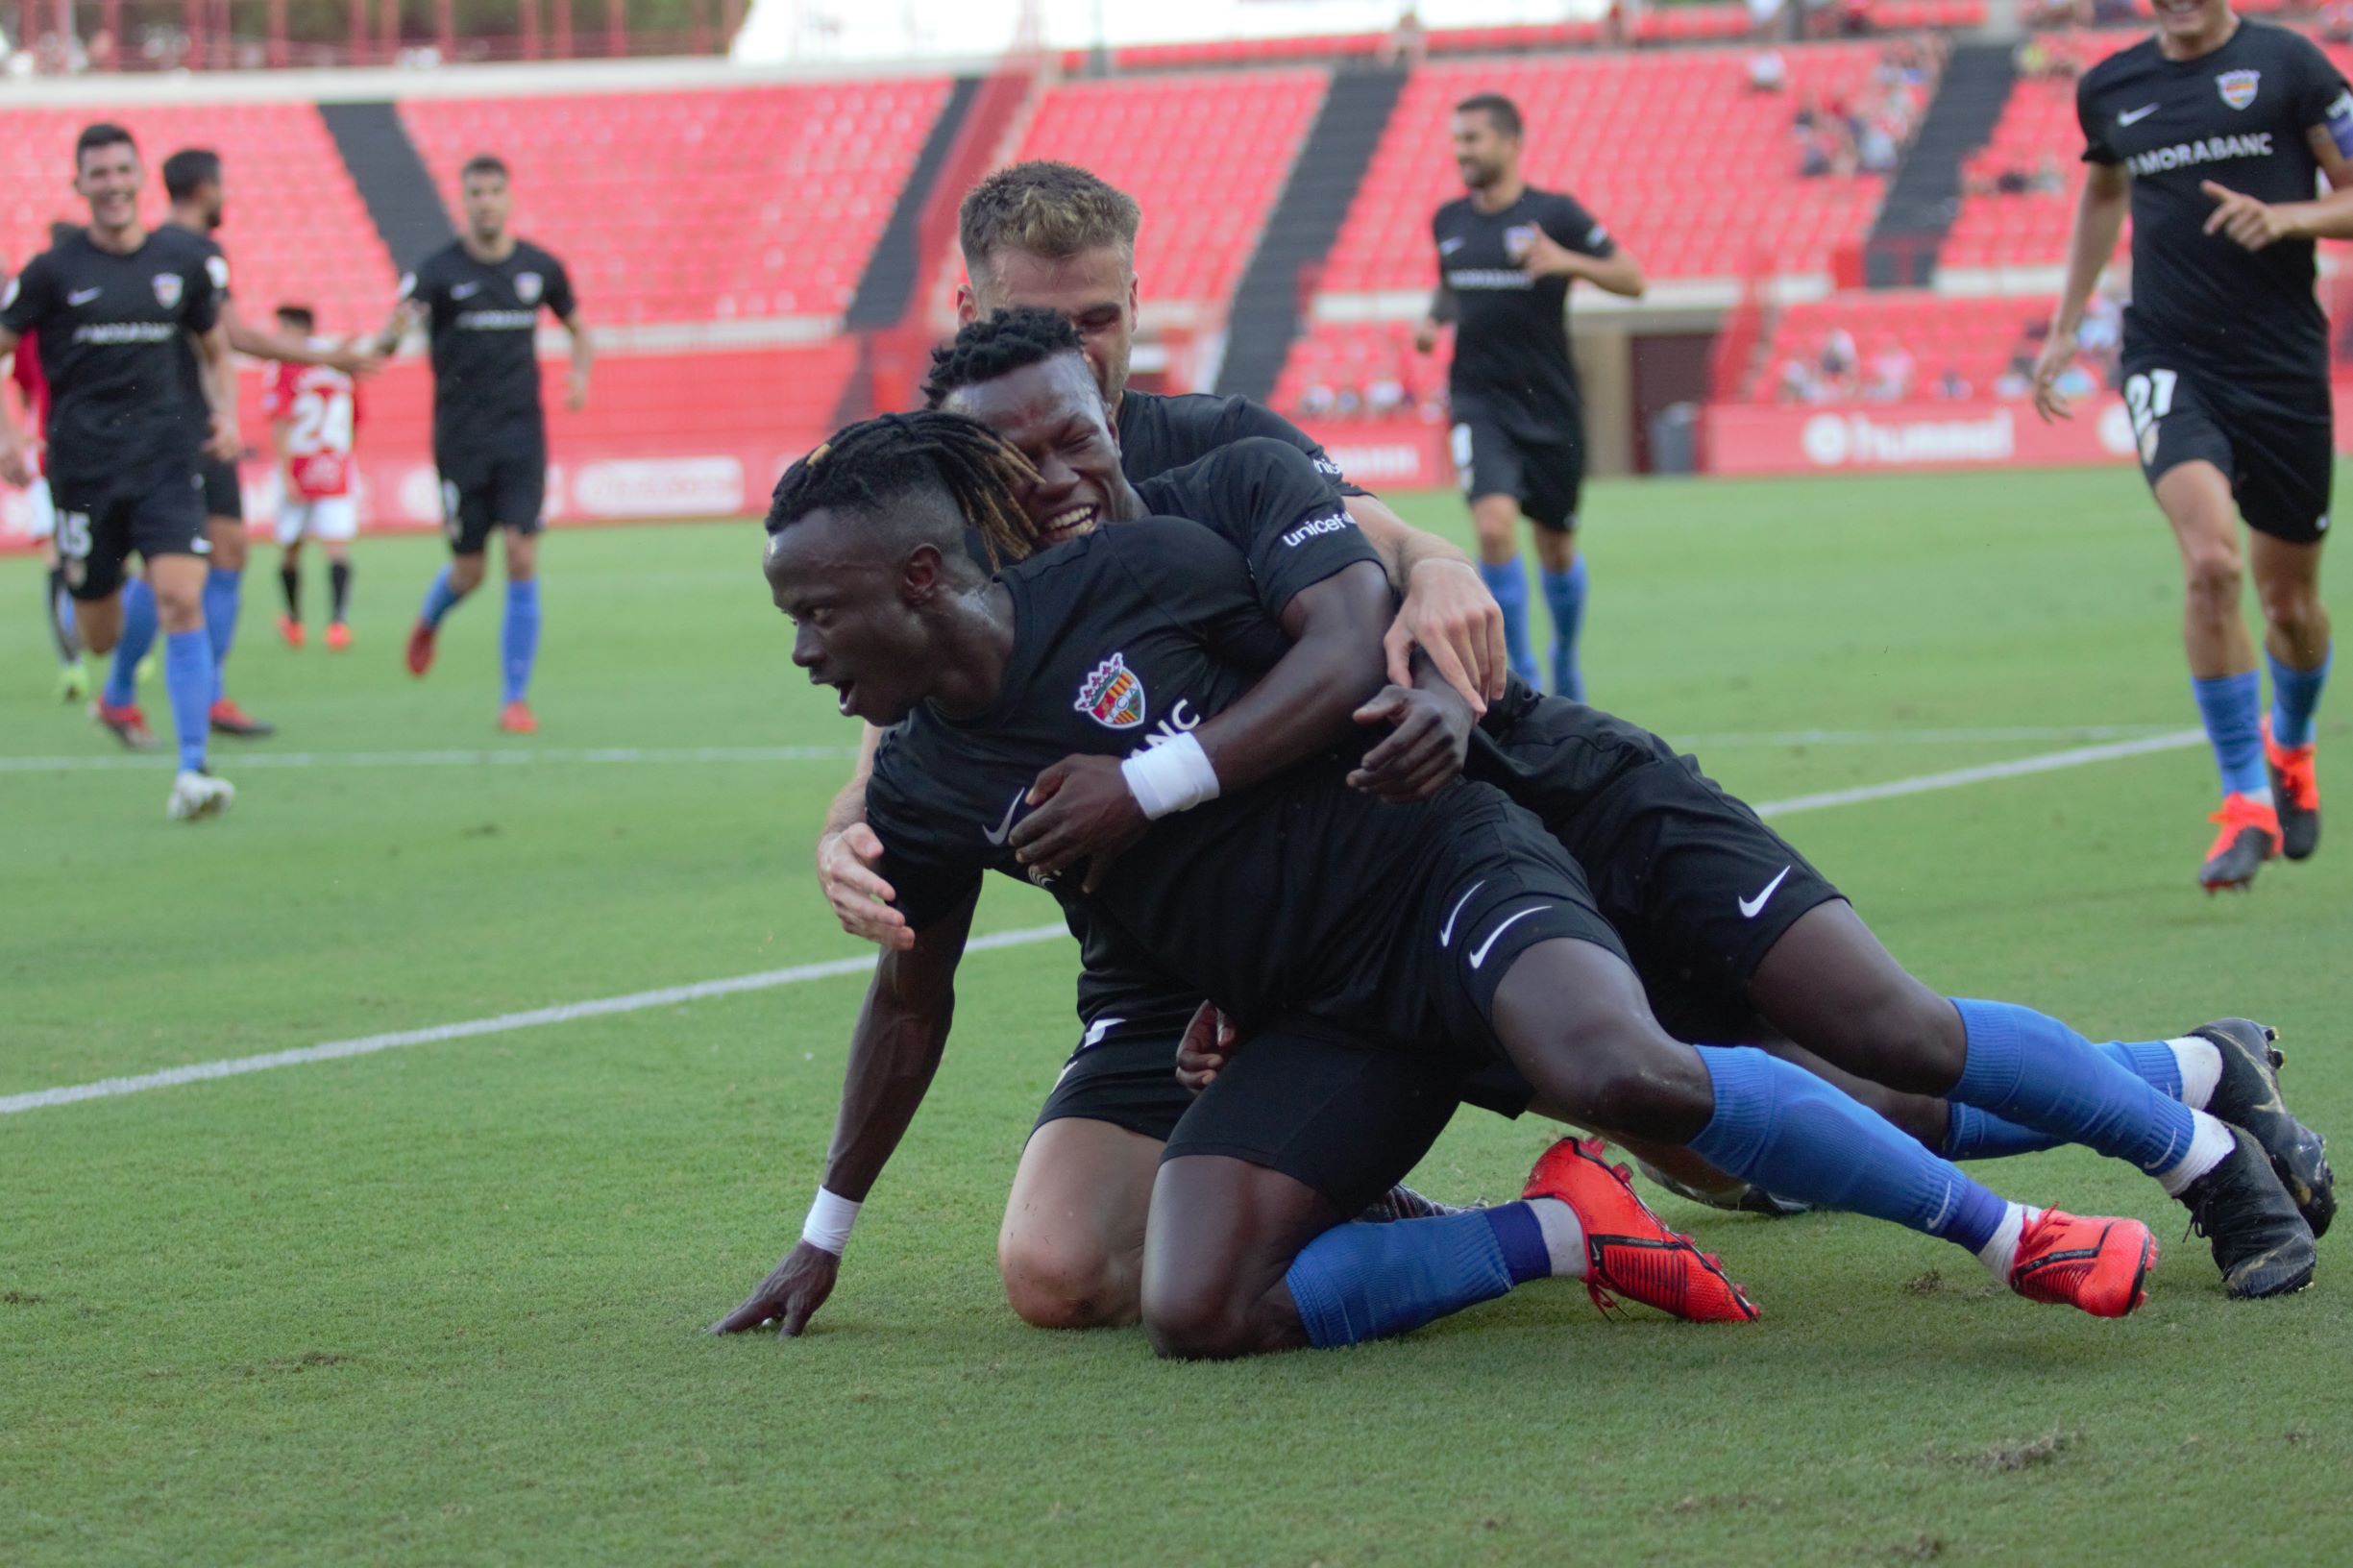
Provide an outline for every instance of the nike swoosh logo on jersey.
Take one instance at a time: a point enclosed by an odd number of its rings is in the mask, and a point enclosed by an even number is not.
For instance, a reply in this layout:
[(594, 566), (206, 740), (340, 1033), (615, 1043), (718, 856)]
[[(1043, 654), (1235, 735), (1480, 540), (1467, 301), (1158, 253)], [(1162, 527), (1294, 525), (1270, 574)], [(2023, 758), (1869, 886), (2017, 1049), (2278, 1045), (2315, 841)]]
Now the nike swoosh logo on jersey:
[(984, 839), (993, 846), (1001, 846), (1006, 843), (1014, 818), (1027, 793), (1026, 788), (1017, 793), (1000, 821), (994, 829), (983, 828)]
[(1475, 970), (1481, 968), (1485, 957), (1502, 934), (1511, 926), (1526, 918), (1549, 910), (1553, 905), (1532, 907), (1515, 914), (1498, 925), (1471, 955), (1470, 960), (1471, 967)]
[(67, 297), (67, 302), (70, 306), (78, 307), (98, 299), (103, 292), (103, 288), (93, 287), (70, 292)]
[(2153, 103), (2133, 110), (2120, 112), (2116, 119), (2120, 127), (2128, 127), (2152, 114), (2162, 106)]
[(1442, 949), (1450, 943), (1456, 921), (1461, 909), (1484, 883), (1483, 879), (1466, 892), (1450, 912), (1438, 934), (1440, 945)]
[(481, 285), (478, 282), (469, 282), (451, 286), (450, 295), (453, 300), (463, 300), (471, 297), (479, 291)]
[(1740, 897), (1737, 901), (1742, 917), (1753, 919), (1777, 890), (1793, 868), (1786, 865), (1753, 899)]
[(1467, 241), (1461, 237), (1450, 237), (1439, 241), (1438, 249), (1441, 255), (1451, 255), (1455, 251), (1462, 247)]

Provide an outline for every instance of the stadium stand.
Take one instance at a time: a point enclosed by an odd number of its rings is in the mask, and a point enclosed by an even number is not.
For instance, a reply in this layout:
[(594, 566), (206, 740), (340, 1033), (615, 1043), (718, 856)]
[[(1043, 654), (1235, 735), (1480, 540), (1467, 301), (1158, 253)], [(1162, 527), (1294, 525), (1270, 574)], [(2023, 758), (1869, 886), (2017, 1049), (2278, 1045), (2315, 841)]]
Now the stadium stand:
[(396, 273), (314, 106), (303, 103), (226, 103), (199, 107), (16, 108), (0, 110), (0, 256), (11, 264), (47, 246), (51, 220), (84, 221), (87, 213), (67, 185), (75, 135), (92, 118), (110, 114), (136, 135), (151, 171), (142, 210), (152, 223), (166, 214), (159, 164), (173, 150), (191, 145), (208, 146), (223, 155), (228, 194), (222, 238), (236, 269), (232, 284), (240, 300), (264, 320), (269, 307), (290, 297), (311, 303), (331, 331), (370, 330), (381, 324), (392, 304)]
[(1145, 212), (1136, 264), (1145, 295), (1153, 301), (1221, 305), (1230, 298), (1330, 84), (1327, 70), (1285, 68), (1071, 83), (1049, 89), (1021, 140), (1016, 159), (1060, 159), (1084, 164), (1137, 197)]
[(1414, 324), (1400, 322), (1326, 324), (1301, 340), (1287, 362), (1271, 400), (1273, 406), (1294, 417), (1311, 419), (1383, 418), (1403, 415), (1433, 420), (1442, 419), (1451, 342), (1441, 341), (1434, 354), (1422, 355), (1413, 348)]
[(409, 98), (401, 103), (401, 119), (453, 207), (458, 169), (477, 151), (497, 151), (516, 172), (519, 230), (566, 257), (583, 299), (597, 301), (597, 320), (608, 323), (695, 322), (790, 316), (839, 316), (951, 86), (946, 77), (843, 81), (719, 90), (625, 92), (508, 98)]
[[(2037, 334), (2047, 321), (2054, 302), (2045, 298), (1945, 298), (1921, 290), (1845, 293), (1785, 308), (1752, 359), (1743, 401), (1760, 403), (1927, 400), (1942, 396), (2022, 396), (2017, 383), (2004, 384), (2004, 376), (2022, 372), (2041, 346)], [(1839, 362), (1850, 344), (1831, 345), (1839, 332), (1851, 341), (1852, 362), (1841, 371)], [(1949, 374), (1969, 389), (1940, 392), (1938, 382)], [(2106, 368), (2096, 352), (2085, 356), (2091, 375)]]

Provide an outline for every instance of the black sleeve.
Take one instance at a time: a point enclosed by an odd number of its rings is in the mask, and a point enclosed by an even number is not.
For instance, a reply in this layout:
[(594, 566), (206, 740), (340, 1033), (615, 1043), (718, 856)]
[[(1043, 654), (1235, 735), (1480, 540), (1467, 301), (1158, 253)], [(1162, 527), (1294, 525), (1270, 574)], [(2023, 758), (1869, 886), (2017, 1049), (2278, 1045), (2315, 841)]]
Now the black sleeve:
[(1559, 195), (1542, 219), (1546, 233), (1569, 250), (1598, 258), (1606, 258), (1615, 254), (1616, 244), (1604, 226), (1572, 196)]
[(2122, 162), (2121, 156), (2105, 140), (2099, 126), (2099, 112), (2096, 101), (2095, 73), (2088, 73), (2077, 82), (2076, 110), (2079, 127), (2086, 140), (2081, 161), (2113, 166)]
[(2291, 46), (2296, 58), (2292, 104), (2297, 125), (2307, 131), (2316, 128), (2327, 130), (2341, 156), (2353, 158), (2353, 91), (2348, 91), (2346, 81), (2327, 56), (2309, 39), (2292, 34)]
[(200, 252), (192, 256), (183, 272), (184, 281), (183, 324), (188, 331), (200, 334), (209, 331), (219, 321), (221, 305), (225, 296), (228, 268), (224, 256)]
[(867, 821), (885, 847), (877, 871), (896, 894), (895, 904), (917, 933), (963, 906), (983, 875), (984, 868), (973, 854), (959, 853), (947, 834), (948, 825), (938, 815), (921, 812), (910, 784), (920, 785), (920, 769), (901, 740), (899, 731), (886, 735), (867, 787)]
[(1097, 535), (1150, 603), (1178, 625), (1198, 636), (1206, 648), (1233, 663), (1256, 670), (1269, 668), (1288, 650), (1288, 639), (1261, 600), (1246, 562), (1231, 544), (1205, 527), (1180, 519), (1148, 519), (1144, 522), (1112, 526)]
[(1252, 400), (1238, 397), (1231, 399), (1220, 429), (1220, 445), (1256, 437), (1280, 441), (1299, 451), (1344, 495), (1363, 495), (1371, 493), (1348, 481), (1340, 469), (1320, 445), (1284, 416)]
[(1207, 478), (1215, 498), (1219, 531), (1243, 551), (1266, 610), (1278, 617), (1297, 594), (1359, 562), (1381, 566), (1380, 556), (1365, 540), (1333, 482), (1293, 448), (1274, 440), (1253, 438), (1221, 450), (1211, 459)]
[(546, 259), (546, 276), (543, 298), (548, 308), (559, 319), (568, 323), (574, 314), (576, 305), (568, 274), (562, 263), (551, 255)]
[(4, 297), (0, 297), (0, 325), (21, 336), (35, 331), (55, 306), (55, 267), (49, 253), (43, 252), (32, 257), (7, 284)]

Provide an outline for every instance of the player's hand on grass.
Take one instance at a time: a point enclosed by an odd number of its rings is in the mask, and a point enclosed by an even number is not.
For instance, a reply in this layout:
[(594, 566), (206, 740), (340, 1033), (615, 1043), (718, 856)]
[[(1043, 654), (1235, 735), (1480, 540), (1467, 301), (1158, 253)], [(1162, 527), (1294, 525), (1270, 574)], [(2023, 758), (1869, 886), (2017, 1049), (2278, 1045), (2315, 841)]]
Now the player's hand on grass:
[(2071, 400), (2055, 384), (2074, 358), (2076, 351), (2074, 334), (2054, 330), (2048, 335), (2035, 364), (2032, 375), (2033, 402), (2038, 412), (2045, 421), (2071, 418)]
[(1465, 562), (1439, 559), (1417, 562), (1408, 579), (1405, 599), (1384, 640), (1389, 681), (1401, 686), (1412, 685), (1411, 655), (1416, 646), (1426, 652), (1440, 675), (1470, 704), (1474, 717), (1483, 715), (1489, 701), (1502, 698), (1508, 670), (1501, 612), (1478, 573)]
[(817, 853), (817, 867), (822, 888), (842, 928), (849, 934), (896, 951), (912, 948), (916, 936), (895, 905), (895, 890), (873, 870), (883, 855), (883, 845), (870, 827), (861, 822), (820, 838)]
[(2295, 225), (2285, 210), (2209, 180), (2201, 182), (2200, 190), (2218, 204), (2203, 225), (2203, 233), (2210, 235), (2220, 233), (2249, 252), (2260, 252), (2276, 241), (2295, 236)]
[(798, 1242), (746, 1300), (706, 1331), (717, 1335), (741, 1333), (776, 1323), (780, 1338), (798, 1336), (830, 1294), (838, 1279), (841, 1258), (804, 1241)]
[(1047, 768), (1039, 775), (1026, 798), (1034, 809), (1011, 830), (1010, 840), (1021, 863), (1048, 878), (1062, 875), (1082, 861), (1091, 862), (1083, 892), (1093, 893), (1111, 863), (1151, 825), (1115, 758), (1075, 754)]
[(1215, 1079), (1240, 1041), (1233, 1022), (1212, 1002), (1202, 1002), (1181, 1038), (1176, 1058), (1176, 1075), (1181, 1086), (1197, 1095)]
[(1348, 785), (1388, 803), (1405, 803), (1429, 798), (1460, 771), (1474, 719), (1458, 693), (1451, 690), (1430, 691), (1390, 684), (1354, 713), (1355, 722), (1367, 726), (1389, 725), (1392, 732), (1366, 752), (1360, 767), (1348, 774)]

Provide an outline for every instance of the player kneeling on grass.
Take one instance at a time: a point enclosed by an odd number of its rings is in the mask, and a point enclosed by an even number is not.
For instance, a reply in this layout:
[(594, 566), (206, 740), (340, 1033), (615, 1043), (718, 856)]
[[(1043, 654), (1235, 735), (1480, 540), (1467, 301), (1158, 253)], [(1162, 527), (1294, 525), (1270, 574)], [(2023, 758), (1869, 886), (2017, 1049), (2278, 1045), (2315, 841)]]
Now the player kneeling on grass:
[[(1333, 746), (1357, 731), (1356, 712), (1383, 690), (1379, 647), (1350, 669), (1300, 664), (1256, 600), (1243, 558), (1197, 525), (1159, 521), (1105, 529), (990, 576), (967, 551), (967, 531), (1017, 543), (1015, 489), (1002, 463), (976, 488), (938, 463), (931, 413), (848, 429), (785, 475), (771, 511), (767, 571), (773, 600), (797, 625), (793, 657), (852, 715), (897, 727), (879, 752), (868, 800), (915, 942), (883, 957), (859, 1023), (832, 1158), (803, 1241), (721, 1329), (778, 1319), (796, 1333), (834, 1286), (846, 1226), (909, 1123), (945, 1043), (954, 976), (984, 871), (1044, 882), (1081, 931), (1100, 921), (1244, 1024), (1291, 1023), (1299, 1041), (1356, 1040), (1358, 1072), (1458, 1075), (1507, 1064), (1546, 1114), (1691, 1149), (1729, 1173), (1798, 1199), (1892, 1220), (1967, 1246), (2021, 1293), (2118, 1316), (2139, 1305), (2156, 1245), (2137, 1220), (2085, 1219), (2005, 1202), (1826, 1083), (1752, 1048), (1686, 1046), (1659, 1030), (1616, 935), (1594, 910), (1581, 871), (1534, 820), (1487, 786), (1458, 784), (1416, 805), (1386, 805), (1350, 787), (1351, 760), (1330, 755), (1270, 772), (1287, 745)], [(1304, 1047), (1259, 1060), (1260, 1041), (1188, 1111), (1156, 1178), (1143, 1263), (1143, 1323), (1164, 1355), (1228, 1356), (1395, 1335), (1534, 1278), (1583, 1269), (1588, 1253), (1575, 1209), (1503, 1208), (1379, 1227), (1336, 1224), (1347, 1211), (1280, 1168)], [(1123, 782), (1152, 823), (1110, 876), (1051, 875), (1002, 833), (1024, 805), (1083, 780)], [(1667, 1237), (1657, 1258), (1690, 1316), (1739, 1319), (1753, 1311), (1707, 1261)], [(1387, 603), (1389, 587), (1370, 556), (1346, 569), (1369, 602)], [(1582, 1157), (1572, 1145), (1538, 1166), (1535, 1188)]]
[[(264, 407), (270, 418), (280, 491), (276, 534), (282, 551), (280, 575), (285, 608), (279, 621), (281, 637), (299, 649), (306, 641), (300, 610), (300, 553), (306, 538), (316, 538), (329, 560), (331, 617), (324, 640), (331, 649), (341, 650), (351, 646), (348, 612), (351, 576), (350, 543), (356, 531), (353, 445), (359, 413), (356, 383), (352, 376), (331, 366), (281, 363), (265, 397)], [(327, 340), (315, 339), (315, 316), (307, 306), (282, 305), (275, 313), (282, 332), (326, 347)]]

